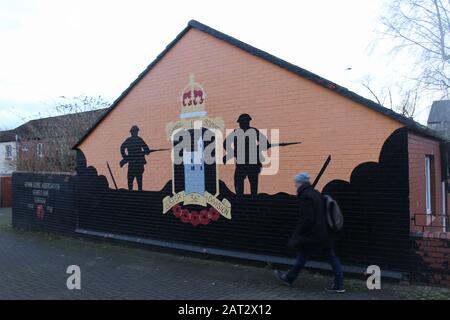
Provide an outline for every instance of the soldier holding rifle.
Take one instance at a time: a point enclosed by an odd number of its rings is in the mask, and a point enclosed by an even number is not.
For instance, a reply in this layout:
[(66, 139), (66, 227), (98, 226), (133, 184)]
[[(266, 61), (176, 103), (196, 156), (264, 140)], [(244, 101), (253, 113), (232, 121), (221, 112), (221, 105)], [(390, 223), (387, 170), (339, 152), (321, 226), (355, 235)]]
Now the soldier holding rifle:
[(122, 156), (122, 160), (120, 162), (120, 167), (122, 167), (126, 164), (128, 164), (128, 172), (127, 176), (128, 182), (128, 188), (130, 191), (133, 190), (133, 184), (135, 178), (137, 181), (139, 191), (142, 191), (142, 178), (144, 171), (144, 167), (147, 162), (145, 156), (150, 154), (152, 152), (167, 150), (169, 149), (157, 149), (151, 150), (142, 138), (138, 136), (139, 128), (135, 124), (130, 130), (131, 136), (126, 139), (121, 145), (120, 150)]
[(251, 195), (257, 195), (258, 191), (258, 185), (259, 175), (261, 171), (263, 158), (262, 152), (272, 147), (281, 147), (301, 143), (299, 142), (273, 144), (269, 144), (266, 136), (257, 129), (250, 126), (251, 116), (245, 113), (239, 116), (237, 120), (240, 127), (228, 135), (224, 142), (224, 149), (229, 152), (230, 156), (224, 155), (224, 164), (232, 155), (236, 160), (236, 166), (234, 178), (235, 189), (236, 195), (240, 196), (244, 194), (244, 182), (246, 178), (249, 180), (251, 192)]

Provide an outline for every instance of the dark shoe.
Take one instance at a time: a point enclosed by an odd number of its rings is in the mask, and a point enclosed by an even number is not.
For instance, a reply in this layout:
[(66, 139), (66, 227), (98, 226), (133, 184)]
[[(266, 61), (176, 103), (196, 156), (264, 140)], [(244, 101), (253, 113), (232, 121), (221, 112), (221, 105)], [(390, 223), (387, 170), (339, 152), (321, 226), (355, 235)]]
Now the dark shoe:
[(325, 291), (329, 292), (338, 293), (345, 293), (346, 291), (345, 287), (343, 286), (338, 286), (334, 284), (332, 286), (325, 288)]
[(291, 287), (292, 285), (293, 284), (286, 279), (286, 275), (285, 273), (278, 270), (277, 269), (274, 273), (277, 279), (283, 283), (283, 285)]

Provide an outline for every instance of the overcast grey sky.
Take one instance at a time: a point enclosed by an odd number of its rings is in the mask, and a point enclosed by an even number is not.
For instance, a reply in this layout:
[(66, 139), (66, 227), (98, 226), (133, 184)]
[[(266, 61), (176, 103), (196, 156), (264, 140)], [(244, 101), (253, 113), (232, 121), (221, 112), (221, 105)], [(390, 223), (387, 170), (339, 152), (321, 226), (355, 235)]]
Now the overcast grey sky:
[[(295, 0), (290, 1), (240, 0), (215, 1), (199, 0), (182, 1), (166, 0), (162, 1), (66, 0), (0, 0), (0, 129), (11, 128), (38, 114), (48, 115), (52, 105), (59, 96), (100, 95), (111, 100), (115, 99), (187, 24), (190, 19), (194, 19), (331, 80), (369, 98), (369, 94), (359, 83), (364, 76), (370, 75), (378, 85), (389, 83), (407, 74), (411, 66), (404, 57), (386, 55), (389, 49), (385, 43), (374, 52), (369, 49), (370, 42), (376, 37), (374, 31), (386, 0), (321, 0), (317, 1)], [(428, 114), (428, 105), (423, 105), (417, 117), (422, 123)]]

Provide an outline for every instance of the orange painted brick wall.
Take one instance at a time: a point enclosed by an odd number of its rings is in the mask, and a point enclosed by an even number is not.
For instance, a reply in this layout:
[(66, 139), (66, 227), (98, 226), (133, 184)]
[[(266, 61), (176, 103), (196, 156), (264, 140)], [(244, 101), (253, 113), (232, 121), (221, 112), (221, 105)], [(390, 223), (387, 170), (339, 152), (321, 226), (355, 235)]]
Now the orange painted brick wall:
[[(413, 219), (415, 215), (415, 222), (413, 221), (411, 227), (412, 231), (423, 231), (442, 230), (442, 219), (443, 209), (441, 175), (441, 158), (439, 141), (428, 139), (409, 132), (408, 139), (409, 161), (409, 167), (410, 205), (410, 211)], [(434, 192), (435, 196), (432, 204), (433, 212), (433, 216), (426, 217), (426, 194), (425, 171), (425, 159), (426, 155), (432, 155), (434, 158)]]
[[(309, 171), (314, 179), (328, 155), (332, 154), (332, 160), (319, 185), (319, 189), (333, 179), (348, 180), (353, 169), (362, 162), (378, 160), (380, 149), (388, 136), (402, 125), (395, 121), (314, 83), (218, 39), (192, 28), (134, 88), (100, 124), (80, 146), (86, 157), (89, 165), (95, 166), (99, 173), (107, 176), (111, 188), (113, 185), (105, 163), (110, 162), (119, 188), (126, 188), (126, 167), (120, 168), (118, 164), (121, 158), (119, 149), (121, 144), (129, 135), (130, 126), (137, 124), (141, 129), (139, 133), (151, 148), (169, 148), (170, 144), (166, 137), (165, 129), (166, 123), (179, 120), (181, 91), (188, 82), (191, 72), (195, 75), (196, 81), (203, 85), (207, 95), (206, 104), (209, 118), (221, 117), (228, 129), (237, 128), (236, 118), (242, 113), (248, 113), (253, 117), (252, 126), (262, 129), (280, 129), (280, 141), (303, 141), (301, 145), (280, 148), (280, 170), (275, 176), (260, 176), (259, 191), (271, 194), (282, 192), (295, 193), (291, 179), (298, 171)], [(144, 190), (160, 190), (171, 178), (170, 152), (159, 152), (148, 155), (144, 176)], [(220, 178), (233, 190), (234, 165), (221, 165)], [(250, 193), (247, 184), (245, 192)]]

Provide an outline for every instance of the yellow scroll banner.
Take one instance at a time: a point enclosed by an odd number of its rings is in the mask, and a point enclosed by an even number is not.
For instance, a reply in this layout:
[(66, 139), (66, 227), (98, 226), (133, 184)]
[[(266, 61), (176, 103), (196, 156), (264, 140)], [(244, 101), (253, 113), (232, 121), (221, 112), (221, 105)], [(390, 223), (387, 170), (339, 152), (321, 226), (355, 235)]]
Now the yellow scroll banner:
[(183, 202), (184, 205), (194, 204), (206, 207), (208, 204), (215, 208), (221, 215), (228, 219), (231, 219), (231, 206), (230, 202), (226, 199), (220, 200), (211, 194), (207, 190), (203, 195), (196, 193), (185, 194), (185, 191), (181, 191), (176, 194), (172, 196), (166, 196), (163, 200), (163, 213), (166, 213), (173, 207), (177, 204)]
[(172, 136), (175, 131), (183, 129), (187, 130), (191, 129), (195, 129), (197, 124), (199, 128), (203, 127), (204, 128), (214, 130), (224, 131), (224, 121), (220, 118), (214, 118), (214, 119), (207, 117), (203, 117), (201, 118), (180, 120), (176, 122), (171, 122), (166, 125), (166, 130), (167, 138), (170, 140)]

